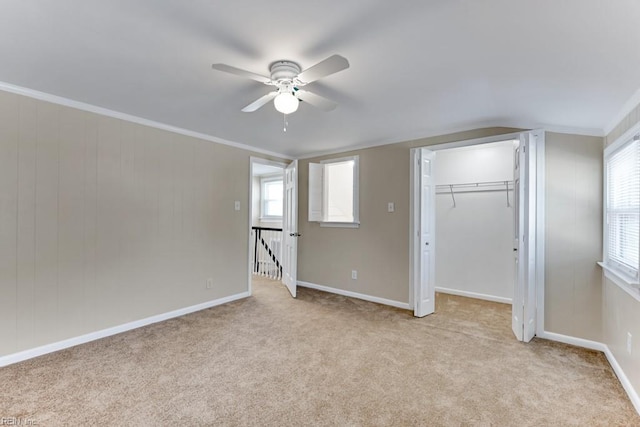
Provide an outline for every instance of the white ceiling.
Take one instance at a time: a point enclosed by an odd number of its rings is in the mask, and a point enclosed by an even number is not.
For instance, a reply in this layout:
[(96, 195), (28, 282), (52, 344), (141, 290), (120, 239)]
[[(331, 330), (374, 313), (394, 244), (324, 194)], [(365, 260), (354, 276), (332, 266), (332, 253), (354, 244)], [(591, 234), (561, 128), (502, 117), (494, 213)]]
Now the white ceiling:
[(258, 163), (254, 163), (253, 166), (253, 176), (259, 176), (270, 175), (278, 173), (283, 173), (283, 168), (279, 167), (262, 164)]
[[(0, 18), (0, 81), (55, 95), (274, 152), (295, 156), (405, 140), (457, 130), (496, 125), (528, 127), (548, 126), (582, 133), (601, 134), (640, 87), (640, 1), (634, 0), (420, 0), (399, 2), (346, 0), (304, 1), (282, 0), (190, 1), (124, 0), (5, 0)], [(289, 118), (288, 132), (283, 132), (283, 118), (271, 104), (254, 113), (242, 113), (239, 109), (271, 90), (262, 84), (212, 70), (211, 63), (224, 63), (265, 75), (270, 62), (288, 58), (306, 68), (335, 53), (347, 57), (352, 67), (305, 87), (340, 103), (337, 109), (327, 114), (303, 103)]]

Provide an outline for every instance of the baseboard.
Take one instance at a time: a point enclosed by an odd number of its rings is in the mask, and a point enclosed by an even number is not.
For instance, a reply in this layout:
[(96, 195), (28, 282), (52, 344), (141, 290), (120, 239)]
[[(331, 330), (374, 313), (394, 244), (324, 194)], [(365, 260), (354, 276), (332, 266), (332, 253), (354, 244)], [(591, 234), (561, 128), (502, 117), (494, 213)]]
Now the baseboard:
[(607, 347), (605, 344), (598, 342), (575, 337), (565, 335), (546, 331), (541, 332), (543, 333), (536, 333), (537, 337), (580, 347), (598, 351), (605, 352)]
[(209, 308), (251, 296), (248, 291), (237, 294), (180, 309), (142, 319), (76, 337), (30, 349), (0, 357), (0, 367), (16, 363), (50, 353), (110, 336), (166, 320)]
[(637, 412), (640, 414), (640, 397), (627, 376), (611, 351), (607, 345), (596, 341), (592, 341), (551, 332), (544, 331), (540, 334), (537, 334), (538, 337), (554, 341), (560, 342), (603, 352), (623, 387)]
[(604, 353), (623, 387), (629, 397), (639, 415), (640, 413), (640, 397), (627, 376), (619, 364), (615, 357), (607, 345), (604, 352)]
[(377, 297), (359, 293), (344, 290), (330, 287), (302, 281), (298, 281), (297, 284), (299, 286), (322, 291), (363, 300), (376, 303), (403, 309), (410, 310), (409, 304), (392, 300)]
[(495, 302), (508, 304), (512, 304), (512, 299), (510, 298), (501, 297), (484, 294), (453, 289), (441, 287), (436, 287), (435, 290), (437, 292), (465, 297), (485, 300)]

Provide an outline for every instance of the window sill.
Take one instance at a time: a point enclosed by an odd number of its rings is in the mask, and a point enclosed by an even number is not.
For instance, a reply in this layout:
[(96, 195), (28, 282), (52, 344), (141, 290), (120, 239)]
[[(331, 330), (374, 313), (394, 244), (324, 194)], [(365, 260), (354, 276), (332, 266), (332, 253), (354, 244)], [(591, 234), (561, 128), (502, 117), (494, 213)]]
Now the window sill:
[(637, 279), (634, 279), (608, 266), (603, 262), (596, 262), (603, 269), (605, 277), (614, 283), (623, 290), (635, 299), (640, 302), (640, 284)]
[(335, 228), (359, 228), (360, 224), (359, 222), (350, 223), (336, 222), (320, 222), (320, 227)]

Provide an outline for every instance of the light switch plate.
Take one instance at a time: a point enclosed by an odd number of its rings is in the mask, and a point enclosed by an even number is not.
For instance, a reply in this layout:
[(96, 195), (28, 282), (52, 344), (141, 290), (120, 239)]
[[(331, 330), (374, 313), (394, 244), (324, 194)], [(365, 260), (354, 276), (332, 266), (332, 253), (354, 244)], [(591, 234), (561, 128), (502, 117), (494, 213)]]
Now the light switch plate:
[(234, 207), (235, 211), (239, 211), (240, 209), (240, 201), (235, 201), (234, 203)]
[(395, 211), (395, 203), (393, 202), (389, 202), (388, 205), (388, 212), (390, 212), (390, 213)]

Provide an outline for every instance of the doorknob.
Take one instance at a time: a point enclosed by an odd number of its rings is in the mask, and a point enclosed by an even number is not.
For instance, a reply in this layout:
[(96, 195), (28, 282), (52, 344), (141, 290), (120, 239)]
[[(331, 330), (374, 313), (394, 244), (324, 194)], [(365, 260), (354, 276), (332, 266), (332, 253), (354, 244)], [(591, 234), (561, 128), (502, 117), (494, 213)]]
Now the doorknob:
[(293, 237), (301, 237), (302, 235), (302, 234), (295, 232), (294, 233), (290, 233), (290, 236)]
[(425, 245), (428, 246), (429, 244), (429, 242), (426, 242)]

